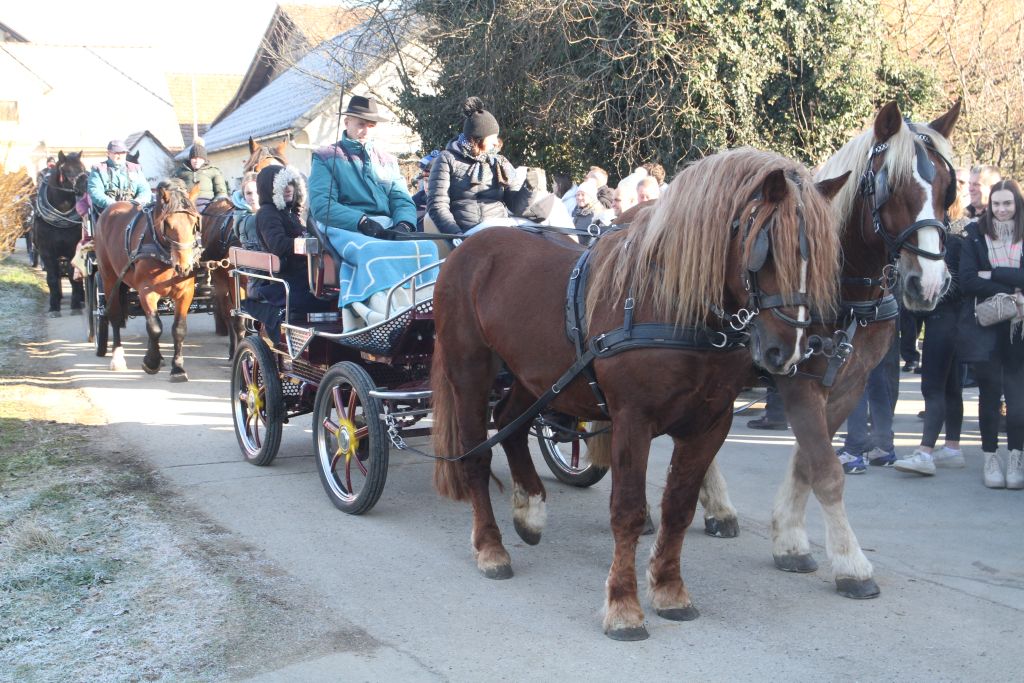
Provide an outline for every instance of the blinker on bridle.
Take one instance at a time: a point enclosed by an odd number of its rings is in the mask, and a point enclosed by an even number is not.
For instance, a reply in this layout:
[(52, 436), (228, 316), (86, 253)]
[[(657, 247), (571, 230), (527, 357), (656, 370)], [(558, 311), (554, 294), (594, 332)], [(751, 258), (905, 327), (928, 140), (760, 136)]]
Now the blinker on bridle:
[[(743, 278), (744, 286), (748, 293), (747, 309), (751, 311), (751, 317), (764, 310), (769, 310), (777, 318), (790, 326), (803, 329), (810, 326), (811, 320), (802, 321), (785, 314), (780, 309), (784, 307), (808, 306), (806, 292), (802, 290), (796, 293), (782, 294), (765, 294), (760, 287), (757, 275), (764, 266), (771, 251), (770, 233), (775, 224), (774, 214), (761, 228), (755, 237), (748, 256), (746, 272)], [(809, 248), (802, 202), (797, 201), (798, 241), (801, 258), (805, 263), (809, 261)], [(754, 224), (760, 204), (755, 206), (748, 217), (742, 241), (746, 243)], [(731, 236), (734, 237), (738, 234), (741, 223), (738, 217), (732, 221)], [(794, 173), (787, 173), (787, 177), (802, 189), (800, 178)], [(751, 196), (750, 202), (759, 202), (763, 199), (760, 189)]]
[[(907, 122), (908, 127), (915, 133), (915, 160), (918, 173), (926, 183), (932, 184), (936, 175), (936, 168), (927, 151), (933, 151), (942, 161), (948, 170), (951, 179), (944, 198), (944, 208), (947, 212), (944, 223), (932, 218), (916, 221), (893, 237), (885, 228), (881, 215), (881, 209), (891, 197), (891, 189), (888, 182), (888, 172), (884, 166), (876, 173), (872, 168), (874, 159), (888, 150), (889, 144), (884, 142), (872, 147), (869, 154), (868, 165), (861, 178), (860, 192), (870, 204), (874, 231), (883, 239), (892, 260), (896, 260), (903, 249), (929, 260), (943, 260), (945, 255), (945, 236), (948, 231), (948, 209), (956, 200), (956, 173), (950, 161), (938, 152), (931, 137), (921, 131), (914, 124)], [(938, 253), (926, 251), (908, 240), (920, 230), (931, 226), (939, 231), (941, 247)]]

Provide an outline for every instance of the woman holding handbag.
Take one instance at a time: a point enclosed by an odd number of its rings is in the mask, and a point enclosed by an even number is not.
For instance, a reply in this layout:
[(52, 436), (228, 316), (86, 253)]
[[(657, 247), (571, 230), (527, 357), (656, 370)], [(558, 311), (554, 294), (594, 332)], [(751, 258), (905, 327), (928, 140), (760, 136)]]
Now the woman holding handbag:
[[(991, 186), (989, 209), (975, 222), (968, 225), (960, 263), (960, 284), (964, 297), (959, 329), (959, 348), (963, 360), (973, 364), (979, 388), (979, 419), (984, 460), (983, 481), (988, 488), (1024, 489), (1024, 320), (1024, 270), (1021, 256), (1024, 243), (1024, 199), (1019, 186), (1014, 180), (1002, 180)], [(1004, 463), (997, 451), (1000, 396), (1005, 396), (1007, 415), (1007, 443), (1009, 452)], [(991, 323), (983, 327), (980, 322)]]

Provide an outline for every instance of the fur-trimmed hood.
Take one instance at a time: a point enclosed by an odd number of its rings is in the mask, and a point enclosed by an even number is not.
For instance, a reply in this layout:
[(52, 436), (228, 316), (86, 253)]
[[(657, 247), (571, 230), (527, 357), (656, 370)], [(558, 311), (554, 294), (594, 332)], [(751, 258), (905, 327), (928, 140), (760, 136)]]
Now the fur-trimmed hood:
[(308, 193), (305, 178), (294, 166), (269, 166), (262, 170), (257, 177), (257, 189), (260, 205), (272, 204), (278, 209), (283, 211), (287, 209), (284, 197), (284, 188), (289, 184), (293, 184), (295, 188), (294, 210), (301, 215), (307, 204)]

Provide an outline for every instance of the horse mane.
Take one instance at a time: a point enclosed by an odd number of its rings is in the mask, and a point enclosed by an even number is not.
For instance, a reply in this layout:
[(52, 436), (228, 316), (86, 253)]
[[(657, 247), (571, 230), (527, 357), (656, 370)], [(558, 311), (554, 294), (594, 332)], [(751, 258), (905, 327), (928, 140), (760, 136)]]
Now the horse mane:
[[(859, 180), (868, 168), (870, 150), (879, 142), (875, 139), (872, 125), (848, 142), (822, 165), (815, 175), (816, 181), (838, 176), (850, 170), (850, 178), (832, 201), (832, 210), (842, 231), (852, 216), (856, 202), (861, 197)], [(889, 145), (882, 166), (887, 171), (890, 187), (897, 188), (911, 179), (916, 163), (915, 134), (904, 121), (896, 134), (886, 141)], [(920, 132), (931, 138), (937, 152), (947, 159), (953, 159), (952, 146), (946, 138), (926, 124), (915, 123)]]
[(655, 206), (641, 213), (620, 238), (602, 239), (595, 248), (595, 263), (587, 293), (587, 319), (590, 324), (600, 302), (620, 302), (631, 287), (638, 305), (649, 301), (659, 319), (681, 326), (700, 324), (707, 320), (714, 307), (724, 308), (726, 279), (739, 274), (726, 271), (734, 219), (743, 226), (736, 238), (740, 240), (753, 209), (764, 202), (751, 202), (770, 172), (781, 169), (786, 172), (787, 197), (772, 210), (758, 211), (742, 251), (744, 265), (756, 236), (771, 220), (779, 220), (795, 229), (771, 230), (772, 254), (779, 292), (797, 292), (800, 288), (802, 264), (797, 243), (797, 207), (802, 202), (810, 254), (807, 275), (807, 299), (813, 310), (830, 311), (835, 305), (838, 284), (836, 275), (839, 259), (838, 239), (827, 199), (817, 191), (805, 166), (774, 153), (745, 147), (722, 152), (691, 164), (677, 175)]
[[(162, 181), (157, 185), (155, 215), (153, 219), (159, 221), (166, 215), (171, 213), (184, 212), (196, 217), (201, 215), (196, 206), (189, 197), (184, 182), (178, 178), (170, 178)], [(163, 190), (168, 192), (169, 197), (167, 202), (163, 202)]]

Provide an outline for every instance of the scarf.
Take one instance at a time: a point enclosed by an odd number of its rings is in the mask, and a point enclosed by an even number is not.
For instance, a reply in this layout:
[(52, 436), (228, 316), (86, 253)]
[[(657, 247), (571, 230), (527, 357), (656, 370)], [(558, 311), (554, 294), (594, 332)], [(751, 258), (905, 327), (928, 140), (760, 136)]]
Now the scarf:
[(992, 225), (996, 238), (986, 236), (989, 260), (993, 268), (1002, 267), (1019, 268), (1022, 252), (1022, 242), (1013, 243), (1014, 225), (1013, 221), (1001, 221), (993, 220)]
[(464, 134), (460, 133), (458, 138), (454, 141), (453, 146), (462, 156), (475, 162), (470, 171), (470, 182), (475, 185), (484, 184), (484, 168), (489, 166), (493, 176), (501, 186), (506, 187), (510, 186), (510, 177), (503, 158), (496, 154), (483, 153), (478, 155), (472, 154), (472, 145)]

